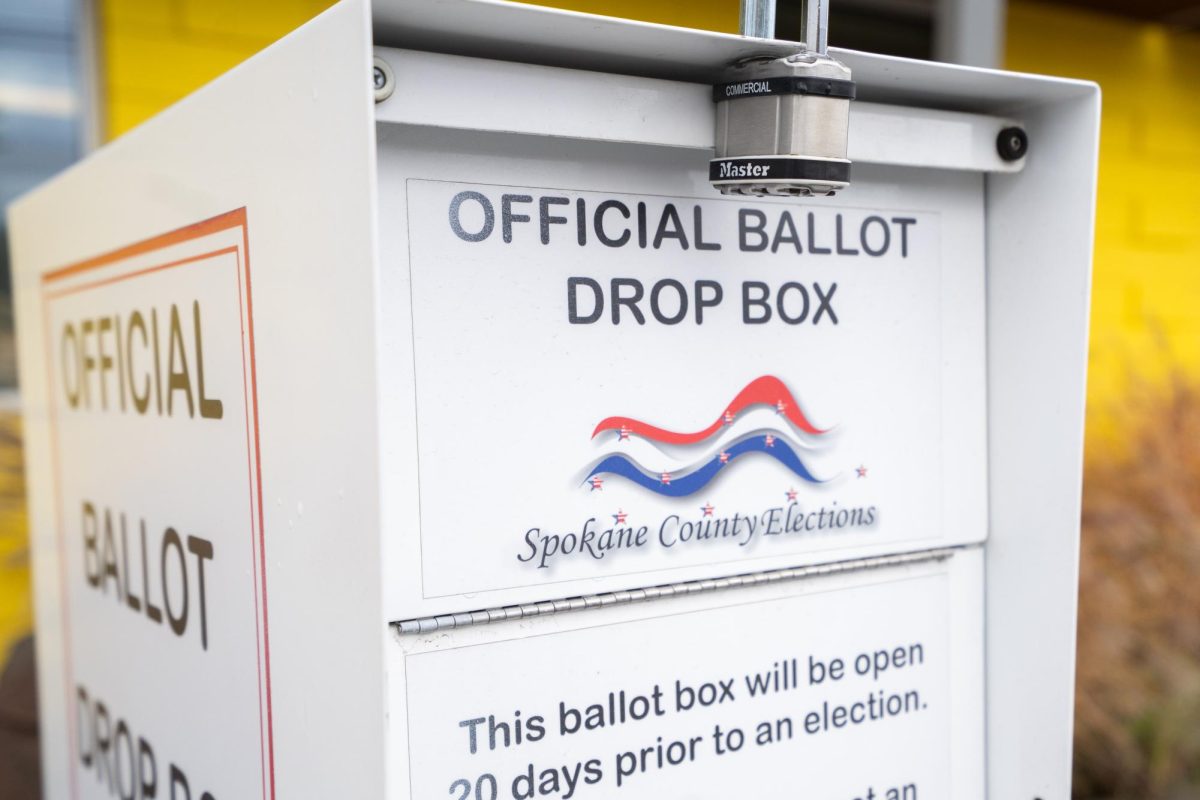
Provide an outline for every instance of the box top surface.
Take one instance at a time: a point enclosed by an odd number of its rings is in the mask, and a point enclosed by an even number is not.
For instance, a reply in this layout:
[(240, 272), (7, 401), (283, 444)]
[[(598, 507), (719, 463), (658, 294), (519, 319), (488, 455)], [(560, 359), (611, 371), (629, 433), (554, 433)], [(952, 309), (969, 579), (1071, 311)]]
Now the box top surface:
[[(376, 0), (372, 10), (376, 44), (488, 58), (696, 82), (713, 82), (726, 64), (753, 55), (784, 55), (804, 47), (792, 41), (755, 39), (731, 34), (677, 27), (496, 0)], [(922, 105), (930, 107), (1004, 114), (1024, 107), (1096, 94), (1099, 86), (1090, 82), (934, 63), (833, 48), (831, 52), (852, 68), (861, 100)]]

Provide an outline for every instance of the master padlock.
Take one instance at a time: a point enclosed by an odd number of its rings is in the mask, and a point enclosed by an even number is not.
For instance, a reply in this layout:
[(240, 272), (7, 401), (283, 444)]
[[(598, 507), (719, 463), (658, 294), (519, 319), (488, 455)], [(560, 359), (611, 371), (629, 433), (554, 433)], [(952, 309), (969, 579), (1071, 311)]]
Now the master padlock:
[[(712, 91), (716, 107), (715, 157), (710, 163), (710, 181), (724, 194), (801, 196), (830, 195), (850, 184), (850, 162), (847, 155), (850, 102), (856, 94), (849, 67), (827, 54), (828, 0), (809, 0), (805, 50), (785, 57), (750, 57), (730, 66)], [(771, 31), (760, 31), (766, 37)]]

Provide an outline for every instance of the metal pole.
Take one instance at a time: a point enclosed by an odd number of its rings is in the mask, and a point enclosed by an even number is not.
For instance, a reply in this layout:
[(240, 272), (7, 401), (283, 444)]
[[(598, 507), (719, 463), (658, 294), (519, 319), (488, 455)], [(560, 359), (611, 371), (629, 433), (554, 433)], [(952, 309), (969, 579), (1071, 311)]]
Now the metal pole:
[(804, 4), (805, 8), (804, 21), (804, 41), (809, 52), (823, 55), (827, 55), (828, 43), (829, 11), (830, 0), (806, 0)]
[(1001, 65), (1004, 39), (1006, 3), (1002, 0), (936, 0), (935, 6), (934, 47), (934, 56), (937, 60), (979, 67), (997, 68)]
[(741, 0), (741, 9), (740, 32), (744, 36), (767, 39), (774, 38), (775, 30), (776, 4), (775, 0)]

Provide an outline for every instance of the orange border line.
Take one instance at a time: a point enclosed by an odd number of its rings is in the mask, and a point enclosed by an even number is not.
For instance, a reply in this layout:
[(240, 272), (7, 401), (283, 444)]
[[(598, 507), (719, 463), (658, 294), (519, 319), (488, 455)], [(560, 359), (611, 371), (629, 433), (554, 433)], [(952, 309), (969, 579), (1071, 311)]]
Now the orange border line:
[(226, 254), (237, 253), (239, 247), (235, 245), (155, 266), (88, 283), (78, 285), (52, 292), (46, 292), (47, 297), (53, 299), (138, 277), (175, 267), (189, 264)]
[(117, 249), (82, 261), (73, 263), (47, 272), (42, 275), (41, 280), (45, 284), (118, 261), (207, 235), (213, 233), (238, 227), (246, 227), (247, 218), (245, 206), (232, 211), (156, 236)]
[[(264, 654), (264, 662), (262, 669), (265, 673), (266, 697), (268, 774), (270, 789), (270, 800), (276, 800), (276, 783), (275, 776), (273, 714), (270, 657), (268, 599), (266, 577), (265, 524), (261, 459), (261, 441), (259, 419), (256, 354), (248, 230), (244, 207), (238, 210), (241, 214), (242, 222), (244, 264), (247, 336), (250, 358), (251, 396), (253, 407), (255, 458), (255, 468), (257, 483), (260, 558), (259, 567), (262, 595), (261, 617), (263, 624), (262, 642)], [(261, 739), (261, 711), (262, 705), (260, 700), (260, 743)]]

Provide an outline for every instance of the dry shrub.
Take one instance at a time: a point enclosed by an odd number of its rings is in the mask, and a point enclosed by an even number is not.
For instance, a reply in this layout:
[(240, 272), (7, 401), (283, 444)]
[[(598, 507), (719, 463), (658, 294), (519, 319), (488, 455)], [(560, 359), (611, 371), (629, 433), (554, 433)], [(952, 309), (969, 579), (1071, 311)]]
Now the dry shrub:
[(1077, 798), (1166, 799), (1200, 798), (1200, 387), (1177, 376), (1165, 387), (1140, 386), (1123, 417), (1124, 452), (1089, 452), (1085, 467), (1077, 676), (1074, 793)]

